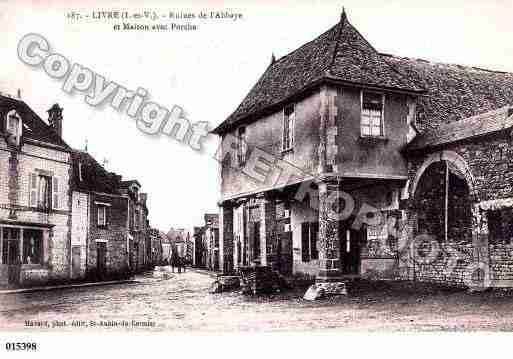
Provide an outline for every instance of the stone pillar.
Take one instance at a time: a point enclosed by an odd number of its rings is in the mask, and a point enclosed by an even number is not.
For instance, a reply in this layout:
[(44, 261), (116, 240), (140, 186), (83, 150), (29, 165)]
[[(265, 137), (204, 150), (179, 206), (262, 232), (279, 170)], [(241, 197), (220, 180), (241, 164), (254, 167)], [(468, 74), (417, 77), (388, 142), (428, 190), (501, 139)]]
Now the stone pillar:
[(276, 238), (276, 206), (274, 198), (268, 197), (264, 197), (261, 201), (261, 209), (260, 214), (261, 214), (260, 237), (261, 265), (266, 266), (271, 266), (274, 261), (275, 255), (274, 251)]
[(220, 205), (219, 220), (219, 226), (220, 224), (219, 233), (219, 244), (220, 248), (219, 253), (220, 270), (225, 274), (231, 273), (233, 270), (233, 252), (234, 254), (233, 245), (234, 241), (233, 230), (233, 208), (232, 204), (228, 202), (225, 202)]
[(337, 183), (323, 182), (318, 183), (319, 189), (319, 270), (316, 280), (318, 282), (341, 281), (340, 244), (340, 238), (344, 234), (340, 233), (339, 218), (337, 210), (340, 196), (340, 190)]
[(328, 180), (323, 180), (318, 183), (319, 193), (319, 239), (318, 243), (319, 255), (319, 270), (316, 279), (316, 284), (312, 285), (305, 294), (304, 298), (308, 300), (313, 300), (325, 296), (332, 295), (347, 294), (341, 271), (340, 252), (340, 240), (342, 235), (339, 223), (344, 209), (341, 206), (341, 190), (338, 181)]

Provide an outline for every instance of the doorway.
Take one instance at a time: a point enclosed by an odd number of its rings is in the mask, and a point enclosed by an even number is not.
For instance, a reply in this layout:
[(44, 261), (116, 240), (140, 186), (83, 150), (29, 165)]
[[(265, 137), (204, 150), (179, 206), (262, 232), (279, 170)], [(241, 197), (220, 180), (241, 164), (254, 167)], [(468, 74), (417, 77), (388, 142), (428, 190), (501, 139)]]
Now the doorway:
[(8, 284), (14, 285), (19, 284), (20, 280), (21, 263), (20, 250), (20, 228), (4, 228), (3, 231), (2, 262), (7, 266), (8, 272)]
[(291, 275), (293, 270), (293, 253), (292, 236), (292, 232), (289, 231), (280, 233), (278, 238), (277, 253), (277, 262), (278, 270), (281, 274), (286, 275)]
[(98, 276), (100, 279), (104, 279), (106, 274), (106, 251), (107, 251), (105, 242), (98, 242), (96, 243), (97, 247), (97, 272)]
[(360, 275), (360, 249), (364, 233), (362, 230), (357, 230), (350, 228), (350, 222), (340, 222), (340, 252), (341, 272), (345, 275)]
[(81, 247), (79, 246), (73, 246), (72, 249), (72, 277), (74, 278), (78, 278), (80, 277), (81, 267)]

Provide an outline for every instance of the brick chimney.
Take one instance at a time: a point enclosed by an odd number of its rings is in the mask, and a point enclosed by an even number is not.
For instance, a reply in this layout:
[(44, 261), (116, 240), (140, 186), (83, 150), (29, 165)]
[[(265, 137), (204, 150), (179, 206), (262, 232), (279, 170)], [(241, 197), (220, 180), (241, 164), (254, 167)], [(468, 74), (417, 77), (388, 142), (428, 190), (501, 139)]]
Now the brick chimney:
[(48, 120), (48, 121), (50, 125), (57, 134), (61, 137), (62, 137), (62, 121), (63, 119), (62, 114), (63, 108), (62, 108), (56, 103), (47, 111), (49, 115)]

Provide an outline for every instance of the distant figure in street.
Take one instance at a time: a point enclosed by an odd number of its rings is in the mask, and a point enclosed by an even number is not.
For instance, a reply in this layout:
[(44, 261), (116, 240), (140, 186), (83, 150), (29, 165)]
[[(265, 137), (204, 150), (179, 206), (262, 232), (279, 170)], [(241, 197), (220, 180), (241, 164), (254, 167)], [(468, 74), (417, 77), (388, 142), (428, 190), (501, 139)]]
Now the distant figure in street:
[(180, 272), (179, 264), (178, 262), (179, 258), (174, 250), (173, 252), (170, 260), (171, 264), (172, 272), (174, 272), (176, 266), (177, 268), (178, 266), (178, 272)]

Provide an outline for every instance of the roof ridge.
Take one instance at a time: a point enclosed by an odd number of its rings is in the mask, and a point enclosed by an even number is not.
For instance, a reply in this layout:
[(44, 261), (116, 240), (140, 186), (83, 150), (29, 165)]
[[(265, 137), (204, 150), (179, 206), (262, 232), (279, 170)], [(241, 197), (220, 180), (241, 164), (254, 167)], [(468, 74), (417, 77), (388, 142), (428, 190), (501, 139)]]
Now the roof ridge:
[(426, 63), (433, 65), (439, 65), (452, 66), (457, 67), (461, 69), (471, 69), (486, 72), (500, 74), (509, 74), (513, 75), (513, 71), (506, 71), (490, 69), (469, 65), (464, 65), (456, 63), (436, 61), (423, 59), (423, 58), (404, 56), (387, 53), (379, 53), (381, 56), (403, 60), (409, 60), (417, 62)]
[(290, 52), (277, 59), (274, 64), (276, 64), (280, 62), (284, 59), (303, 48), (305, 46), (316, 41), (327, 33), (334, 29), (336, 27), (340, 24), (340, 22), (335, 25), (332, 26), (327, 30), (323, 32), (319, 35), (313, 39), (309, 41), (304, 43)]
[(333, 55), (331, 56), (331, 60), (325, 72), (326, 75), (332, 75), (331, 73), (331, 69), (334, 64), (337, 52), (338, 52), (339, 42), (342, 32), (342, 30), (347, 21), (347, 16), (345, 12), (345, 11), (344, 7), (342, 12), (341, 19), (337, 25), (335, 25), (339, 27), (334, 39), (335, 43), (333, 49)]
[[(353, 29), (370, 49), (374, 51), (384, 62), (389, 68), (407, 82), (412, 83), (420, 89), (425, 91), (424, 87), (411, 80), (402, 74), (396, 67), (391, 64), (385, 59), (383, 58), (381, 53), (369, 42), (366, 38), (347, 18), (347, 16), (344, 9), (341, 20), (337, 26), (341, 23), (339, 34), (337, 35), (336, 42), (335, 51), (331, 62), (326, 73), (332, 76), (331, 69), (335, 60), (339, 45), (339, 39), (342, 33), (342, 29), (346, 23), (350, 25)], [(349, 42), (349, 46), (353, 47), (354, 45)]]

